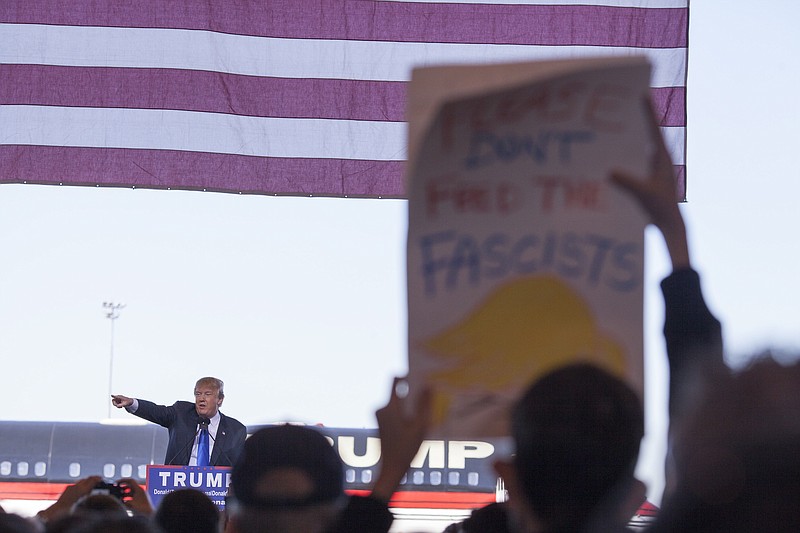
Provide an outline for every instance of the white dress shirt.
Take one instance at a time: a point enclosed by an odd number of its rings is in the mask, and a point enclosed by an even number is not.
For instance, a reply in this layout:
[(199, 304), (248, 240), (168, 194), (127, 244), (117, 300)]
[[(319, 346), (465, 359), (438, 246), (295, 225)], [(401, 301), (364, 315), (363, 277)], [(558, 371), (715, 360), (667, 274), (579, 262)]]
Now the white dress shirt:
[[(210, 420), (208, 427), (209, 434), (211, 438), (209, 440), (209, 461), (213, 452), (215, 441), (221, 418), (218, 411)], [(196, 430), (196, 436), (189, 461), (189, 466), (197, 466), (197, 455), (200, 433), (200, 427), (198, 423)]]

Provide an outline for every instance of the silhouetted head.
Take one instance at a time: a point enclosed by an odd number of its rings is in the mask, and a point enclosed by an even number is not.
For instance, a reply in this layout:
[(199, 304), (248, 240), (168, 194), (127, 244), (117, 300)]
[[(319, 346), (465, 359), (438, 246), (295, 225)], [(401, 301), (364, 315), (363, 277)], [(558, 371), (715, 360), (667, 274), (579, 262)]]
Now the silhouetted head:
[(674, 425), (672, 454), (676, 471), (676, 488), (665, 502), (656, 531), (692, 531), (701, 532), (800, 531), (800, 454), (800, 362), (784, 367), (767, 354), (745, 369), (711, 386), (692, 411)]
[(76, 515), (85, 514), (103, 513), (109, 515), (115, 514), (119, 516), (127, 516), (127, 508), (119, 498), (108, 494), (89, 494), (79, 499), (73, 506), (71, 512)]
[(15, 514), (8, 514), (0, 508), (0, 532), (5, 533), (36, 533), (40, 530), (31, 519), (27, 519)]
[(158, 527), (147, 517), (140, 516), (118, 517), (99, 517), (94, 519), (89, 523), (82, 527), (76, 529), (69, 533), (160, 533)]
[(219, 527), (220, 513), (215, 504), (202, 492), (191, 489), (184, 489), (169, 493), (161, 500), (154, 516), (155, 522), (160, 526), (164, 533), (216, 533)]
[(598, 367), (588, 364), (576, 364), (560, 368), (537, 380), (515, 404), (512, 414), (512, 433), (516, 446), (514, 465), (523, 494), (536, 515), (549, 530), (556, 531), (584, 524), (595, 516), (600, 508), (607, 507), (611, 513), (616, 501), (625, 497), (634, 479), (633, 475), (644, 431), (643, 412), (640, 398), (626, 383)]
[(342, 462), (328, 440), (315, 429), (301, 426), (283, 425), (260, 429), (246, 441), (244, 449), (232, 472), (229, 502), (233, 527), (237, 533), (300, 531), (311, 533), (323, 530), (335, 517), (344, 502), (344, 483)]

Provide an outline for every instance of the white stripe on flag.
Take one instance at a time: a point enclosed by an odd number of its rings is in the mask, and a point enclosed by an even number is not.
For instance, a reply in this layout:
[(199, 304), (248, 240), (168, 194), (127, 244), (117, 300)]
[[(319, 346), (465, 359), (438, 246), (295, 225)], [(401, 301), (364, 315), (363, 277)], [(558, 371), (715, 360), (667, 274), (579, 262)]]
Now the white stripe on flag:
[[(306, 158), (324, 158), (393, 161), (405, 160), (406, 154), (406, 122), (387, 122), (247, 117), (225, 114), (164, 110), (48, 107), (10, 105), (0, 107), (0, 123), (17, 125), (5, 132), (1, 144), (149, 149), (159, 149), (260, 156)], [(661, 129), (675, 165), (682, 165), (685, 161), (683, 138), (686, 130), (680, 126)]]
[(685, 165), (685, 138), (686, 132), (685, 127), (662, 127), (660, 129), (671, 158), (674, 165)]
[(185, 151), (296, 158), (329, 158), (400, 161), (406, 158), (406, 122), (386, 122), (248, 117), (226, 114), (165, 110), (48, 107), (10, 105), (0, 107), (0, 123), (16, 126), (5, 130), (0, 144), (180, 150)]
[(682, 48), (655, 49), (620, 47), (501, 45), (479, 44), (456, 44), (263, 38), (193, 30), (0, 24), (0, 63), (45, 65), (191, 69), (249, 75), (294, 78), (354, 79), (382, 81), (409, 81), (412, 68), (442, 64), (487, 63), (574, 58), (592, 56), (617, 56), (646, 55), (653, 64), (652, 87), (685, 86), (686, 50)]

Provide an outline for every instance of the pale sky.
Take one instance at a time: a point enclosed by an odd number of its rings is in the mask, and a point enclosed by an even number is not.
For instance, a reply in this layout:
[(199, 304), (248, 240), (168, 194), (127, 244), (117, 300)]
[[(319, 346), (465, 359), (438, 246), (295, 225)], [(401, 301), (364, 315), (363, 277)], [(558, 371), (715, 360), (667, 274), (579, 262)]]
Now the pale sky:
[[(406, 372), (405, 263), (406, 202), (399, 200), (284, 198), (187, 192), (0, 184), (0, 353), (5, 366), (6, 398), (0, 417), (11, 420), (98, 421), (108, 416), (110, 323), (101, 304), (106, 301), (126, 304), (115, 326), (112, 391), (164, 403), (190, 398), (195, 378), (213, 374), (225, 380), (227, 396), (222, 410), (247, 424), (288, 420), (347, 427), (374, 427), (374, 410), (384, 402), (392, 376)], [(800, 278), (797, 274), (800, 180), (797, 162), (800, 35), (795, 27), (800, 11), (792, 0), (763, 2), (696, 0), (691, 4), (688, 95), (688, 203), (681, 207), (689, 226), (691, 247), (710, 307), (723, 322), (726, 349), (736, 357), (770, 345), (792, 348), (800, 347)], [(663, 312), (658, 282), (669, 271), (661, 240), (649, 229), (647, 254), (646, 339), (648, 433), (639, 471), (657, 502), (663, 482), (665, 361), (661, 331)], [(113, 418), (131, 417), (114, 409)]]

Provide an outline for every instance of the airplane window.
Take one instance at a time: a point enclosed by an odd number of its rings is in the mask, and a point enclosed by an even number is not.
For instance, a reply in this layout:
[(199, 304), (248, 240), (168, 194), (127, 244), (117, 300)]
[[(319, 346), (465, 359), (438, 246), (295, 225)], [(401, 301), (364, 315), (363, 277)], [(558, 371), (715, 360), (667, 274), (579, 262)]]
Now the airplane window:
[(408, 482), (408, 478), (407, 474), (404, 474), (402, 478), (401, 477), (400, 485), (404, 485)]
[(108, 464), (108, 463), (103, 466), (103, 476), (107, 478), (114, 478), (115, 476), (115, 465), (113, 464)]
[(460, 476), (459, 472), (449, 472), (448, 477), (448, 483), (451, 485), (459, 485), (460, 480)]
[(121, 477), (125, 478), (129, 478), (132, 477), (132, 465), (130, 464), (124, 464), (121, 466), (120, 473)]
[(362, 483), (370, 483), (372, 479), (372, 472), (370, 469), (366, 469), (361, 472), (361, 479)]
[(146, 477), (147, 470), (146, 466), (148, 465), (139, 465), (138, 468), (138, 478), (143, 479), (147, 478)]
[(75, 478), (80, 477), (81, 467), (80, 463), (74, 462), (73, 462), (69, 464), (68, 471), (70, 477)]
[(473, 486), (477, 486), (479, 482), (479, 474), (476, 472), (470, 472), (468, 475), (468, 479), (467, 481), (469, 485)]
[(7, 476), (11, 474), (11, 462), (9, 461), (3, 461), (1, 462), (0, 463), (0, 475)]
[(430, 483), (433, 485), (440, 485), (442, 481), (442, 476), (441, 472), (431, 472), (430, 477)]
[(424, 483), (424, 472), (420, 471), (415, 471), (412, 476), (413, 482), (416, 485), (420, 485)]
[(41, 477), (45, 475), (46, 471), (46, 463), (42, 462), (37, 462), (34, 466), (34, 473), (37, 477)]
[(345, 476), (346, 482), (351, 483), (355, 482), (356, 476), (355, 471), (352, 469), (347, 469), (345, 473)]
[(29, 464), (25, 461), (17, 463), (17, 475), (21, 477), (28, 476)]

